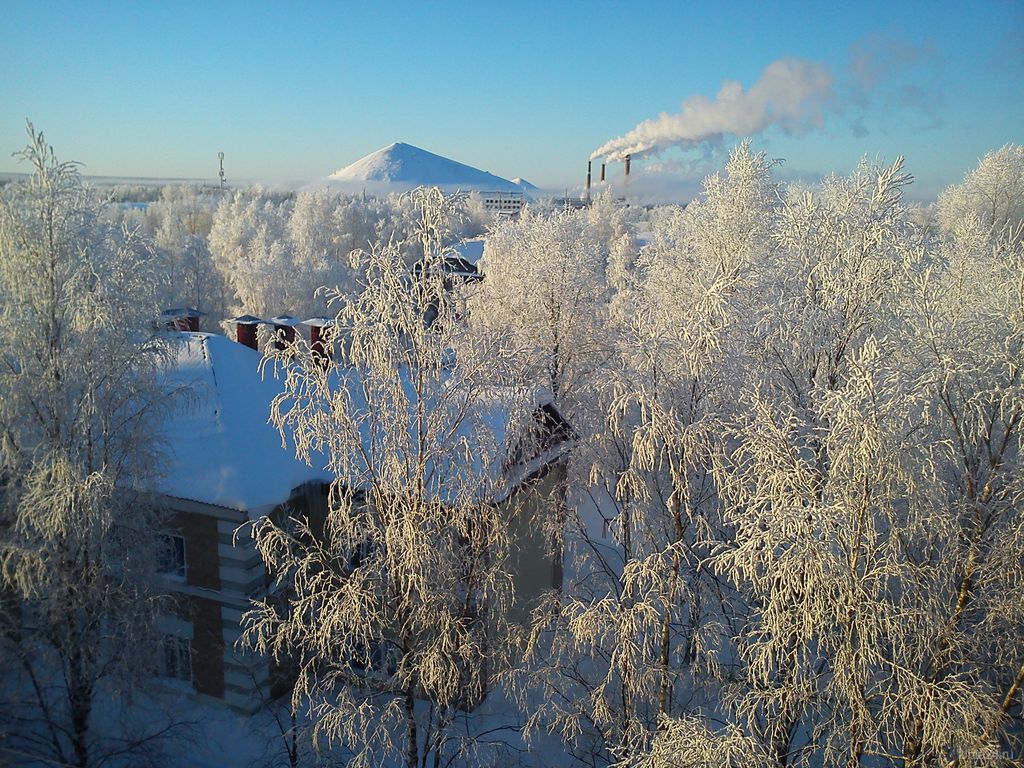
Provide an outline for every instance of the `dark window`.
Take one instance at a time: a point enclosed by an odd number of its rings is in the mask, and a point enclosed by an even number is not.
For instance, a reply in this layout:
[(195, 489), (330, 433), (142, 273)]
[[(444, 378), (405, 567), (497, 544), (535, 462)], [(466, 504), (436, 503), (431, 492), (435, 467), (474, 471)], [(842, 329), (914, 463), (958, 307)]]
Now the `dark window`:
[(192, 682), (192, 654), (191, 643), (190, 639), (165, 634), (162, 644), (162, 673), (165, 677)]
[(356, 570), (365, 562), (371, 558), (374, 553), (376, 548), (372, 541), (368, 539), (364, 539), (355, 546), (349, 554), (348, 563), (350, 570)]
[(186, 577), (186, 564), (185, 541), (183, 536), (175, 534), (160, 534), (159, 548), (157, 564), (157, 571), (162, 574), (182, 579)]
[(385, 640), (374, 640), (365, 646), (360, 644), (354, 650), (349, 659), (350, 666), (356, 671), (369, 677), (384, 678), (392, 678), (397, 672), (402, 651), (393, 643)]

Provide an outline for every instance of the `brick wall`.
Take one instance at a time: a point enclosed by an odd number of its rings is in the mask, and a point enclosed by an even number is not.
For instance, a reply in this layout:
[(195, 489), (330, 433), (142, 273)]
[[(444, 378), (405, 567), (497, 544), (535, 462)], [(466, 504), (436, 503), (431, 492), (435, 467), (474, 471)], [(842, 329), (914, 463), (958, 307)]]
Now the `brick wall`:
[(185, 540), (186, 572), (187, 583), (191, 586), (213, 589), (221, 589), (218, 547), (219, 539), (216, 518), (191, 512), (178, 511), (173, 515), (173, 524), (182, 534)]
[[(193, 627), (192, 648), (192, 671), (193, 685), (198, 692), (223, 699), (225, 690), (223, 623), (220, 600), (192, 595), (181, 594), (176, 598), (178, 615), (192, 622)], [(216, 517), (185, 511), (175, 511), (171, 517), (170, 526), (181, 534), (185, 543), (186, 583), (191, 587), (216, 590), (221, 588), (218, 526)]]
[(224, 698), (224, 650), (223, 627), (220, 602), (195, 596), (190, 596), (190, 609), (193, 626), (193, 638), (192, 643), (193, 657), (192, 666), (194, 687), (198, 692), (220, 698)]

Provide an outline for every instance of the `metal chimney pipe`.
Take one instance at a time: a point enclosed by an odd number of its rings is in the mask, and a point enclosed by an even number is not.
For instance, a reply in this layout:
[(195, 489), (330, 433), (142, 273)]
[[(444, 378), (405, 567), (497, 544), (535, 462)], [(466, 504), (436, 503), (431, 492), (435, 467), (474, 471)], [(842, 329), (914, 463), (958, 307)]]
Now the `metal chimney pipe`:
[(631, 155), (627, 154), (624, 159), (625, 169), (625, 176), (629, 176), (630, 173)]
[(600, 172), (600, 180), (602, 183), (605, 182), (606, 170), (606, 164), (602, 162)]

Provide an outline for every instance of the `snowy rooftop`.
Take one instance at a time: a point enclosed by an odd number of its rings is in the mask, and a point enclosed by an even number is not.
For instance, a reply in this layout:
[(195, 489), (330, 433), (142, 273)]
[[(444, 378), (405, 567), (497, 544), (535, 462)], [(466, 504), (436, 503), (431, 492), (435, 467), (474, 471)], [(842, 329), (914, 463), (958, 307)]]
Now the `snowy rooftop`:
[[(173, 362), (163, 374), (166, 389), (182, 391), (164, 432), (169, 447), (163, 475), (157, 490), (166, 495), (245, 511), (253, 517), (265, 514), (292, 496), (294, 490), (308, 481), (328, 482), (332, 479), (321, 458), (310, 466), (295, 458), (292, 445), (284, 446), (279, 433), (268, 421), (272, 402), (284, 385), (269, 372), (261, 373), (262, 354), (220, 335), (201, 333), (177, 333), (168, 335), (174, 346)], [(475, 451), (472, 472), (482, 472), (481, 455), (503, 449), (514, 418), (528, 415), (529, 408), (539, 405), (538, 395), (496, 388), (473, 416), (474, 423), (486, 425), (494, 443), (491, 451)], [(497, 485), (491, 487), (496, 499), (504, 496), (519, 476), (558, 455), (547, 451), (518, 468), (513, 477), (501, 477), (500, 460), (485, 469)], [(450, 475), (435, 478), (439, 495), (458, 485), (458, 478)]]
[(455, 252), (462, 258), (474, 265), (478, 264), (483, 256), (485, 244), (485, 238), (481, 237), (463, 241), (454, 246)]
[(183, 388), (167, 427), (168, 456), (159, 490), (167, 495), (262, 514), (290, 497), (293, 489), (309, 480), (330, 480), (325, 471), (306, 465), (295, 458), (291, 449), (283, 447), (277, 430), (268, 422), (271, 401), (281, 390), (281, 382), (260, 374), (261, 353), (219, 335), (200, 333), (181, 333), (170, 336), (176, 347), (176, 357), (163, 378), (169, 388)]

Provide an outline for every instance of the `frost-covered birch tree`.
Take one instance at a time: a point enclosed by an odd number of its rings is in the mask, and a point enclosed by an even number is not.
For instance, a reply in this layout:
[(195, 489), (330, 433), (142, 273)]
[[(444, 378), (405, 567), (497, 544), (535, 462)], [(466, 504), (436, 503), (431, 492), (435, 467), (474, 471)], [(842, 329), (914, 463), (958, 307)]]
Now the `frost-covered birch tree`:
[(700, 566), (723, 534), (711, 470), (719, 436), (730, 416), (734, 386), (729, 356), (746, 274), (766, 243), (774, 201), (769, 162), (743, 145), (732, 155), (724, 177), (709, 177), (702, 200), (654, 224), (651, 242), (616, 303), (624, 308), (610, 334), (615, 340), (614, 363), (607, 367), (595, 401), (603, 412), (577, 457), (592, 468), (580, 481), (593, 502), (577, 506), (567, 537), (574, 562), (565, 590), (537, 612), (527, 652), (528, 669), (522, 675), (527, 702), (531, 685), (542, 688), (529, 725), (559, 733), (583, 763), (631, 762), (644, 754), (665, 718), (679, 715), (700, 704), (714, 706), (718, 656), (728, 651), (727, 598), (720, 584)]
[(900, 200), (908, 181), (899, 161), (890, 167), (863, 166), (848, 178), (826, 180), (820, 190), (786, 196), (758, 291), (767, 301), (753, 319), (742, 411), (717, 475), (732, 536), (707, 564), (730, 581), (746, 605), (735, 639), (738, 651), (728, 719), (761, 746), (760, 751), (775, 765), (962, 765), (1015, 743), (1010, 709), (1020, 683), (1020, 510), (1016, 457), (1019, 451), (1019, 260), (1008, 238), (996, 249), (984, 237), (980, 248), (923, 238), (910, 224)]
[[(505, 416), (515, 405), (491, 386), (485, 370), (465, 367), (453, 354), (458, 328), (453, 303), (438, 300), (444, 285), (430, 261), (444, 256), (435, 239), (446, 228), (448, 202), (433, 191), (417, 193), (426, 266), (417, 276), (408, 273), (401, 247), (392, 241), (360, 255), (366, 280), (358, 294), (334, 293), (337, 327), (330, 362), (301, 349), (286, 350), (276, 359), (286, 390), (274, 403), (272, 419), (303, 460), (323, 464), (336, 479), (330, 486), (326, 518), (318, 523), (301, 516), (259, 520), (252, 532), (279, 594), (260, 603), (246, 617), (246, 638), (258, 651), (295, 662), (298, 672), (292, 706), (309, 706), (315, 737), (350, 749), (354, 765), (404, 764), (410, 767), (443, 764), (472, 746), (461, 742), (453, 726), (459, 709), (474, 705), (486, 693), (489, 675), (500, 665), (505, 646), (498, 630), (511, 597), (505, 514), (493, 505), (504, 458)], [(431, 324), (424, 320), (431, 304), (438, 314)], [(492, 356), (480, 353), (468, 358), (483, 362)]]
[(317, 289), (328, 285), (350, 295), (358, 289), (361, 267), (348, 257), (353, 251), (369, 249), (373, 243), (393, 240), (400, 244), (408, 264), (420, 254), (419, 239), (413, 235), (420, 212), (411, 196), (387, 200), (359, 198), (322, 189), (293, 195), (256, 188), (240, 189), (218, 206), (209, 233), (208, 244), (214, 265), (232, 295), (231, 312), (254, 314), (266, 318), (287, 312), (308, 317), (326, 313), (326, 297)]
[(0, 323), (5, 347), (0, 359), (0, 589), (9, 610), (0, 630), (3, 705), (0, 746), (39, 760), (81, 766), (96, 765), (116, 754), (128, 754), (143, 742), (106, 740), (95, 728), (93, 709), (99, 699), (148, 669), (151, 624), (155, 607), (149, 587), (160, 516), (140, 494), (154, 468), (156, 392), (151, 381), (158, 351), (141, 332), (157, 313), (145, 276), (153, 259), (150, 246), (130, 232), (104, 225), (73, 164), (58, 161), (43, 136), (28, 125), (29, 145), (18, 155), (31, 166), (31, 178), (5, 186), (0, 195)]
[(165, 309), (184, 305), (195, 307), (209, 314), (211, 320), (223, 318), (227, 310), (227, 292), (222, 274), (215, 268), (209, 245), (209, 234), (218, 200), (211, 191), (202, 191), (193, 186), (164, 186), (157, 202), (150, 205), (147, 211), (148, 218), (155, 222), (154, 243), (163, 258), (165, 279), (161, 298)]
[(309, 285), (296, 270), (292, 245), (287, 230), (291, 206), (290, 201), (260, 189), (238, 190), (232, 198), (223, 200), (215, 213), (209, 236), (209, 247), (216, 267), (228, 287), (234, 293), (234, 301), (229, 311), (252, 314), (266, 318), (286, 313), (301, 312), (313, 299)]
[[(298, 194), (288, 221), (288, 234), (293, 245), (296, 268), (296, 277), (312, 295), (321, 286), (331, 286), (348, 293), (356, 291), (359, 283), (358, 261), (352, 262), (350, 255), (353, 251), (370, 249), (377, 238), (377, 227), (382, 223), (380, 203), (376, 200), (364, 201), (352, 196), (333, 194), (325, 189)], [(387, 220), (386, 212), (382, 219)]]
[(476, 333), (508, 339), (512, 366), (525, 379), (544, 383), (549, 388), (556, 402), (572, 416), (577, 397), (585, 390), (588, 378), (603, 364), (603, 317), (607, 310), (605, 271), (607, 258), (590, 232), (586, 217), (578, 212), (561, 212), (545, 215), (525, 210), (518, 220), (502, 223), (488, 235), (481, 266), (486, 278), (468, 297), (469, 319)]
[[(841, 598), (832, 590), (858, 583), (848, 568), (844, 577), (837, 558), (847, 543), (830, 537), (858, 536), (858, 490), (875, 489), (882, 494), (895, 469), (877, 452), (870, 468), (853, 460), (858, 449), (842, 441), (864, 439), (852, 410), (841, 415), (835, 406), (842, 397), (852, 397), (855, 376), (871, 360), (882, 359), (873, 340), (887, 331), (887, 311), (896, 300), (897, 275), (912, 244), (901, 215), (901, 190), (909, 181), (898, 163), (882, 170), (863, 166), (849, 178), (828, 178), (819, 191), (792, 190), (787, 196), (772, 234), (773, 248), (759, 266), (757, 292), (760, 302), (750, 317), (749, 365), (744, 372), (744, 405), (720, 480), (733, 536), (714, 561), (720, 572), (726, 573), (746, 602), (745, 630), (737, 636), (739, 671), (748, 677), (737, 715), (778, 765), (804, 761), (841, 727), (820, 712), (831, 706), (829, 685), (840, 681), (813, 631), (831, 632)], [(864, 416), (873, 420), (884, 418), (881, 399), (879, 411)], [(839, 471), (840, 455), (853, 463)], [(858, 472), (859, 484), (848, 473)]]
[(826, 179), (817, 187), (774, 188), (763, 159), (741, 146), (722, 177), (709, 179), (702, 200), (652, 220), (652, 242), (616, 294), (613, 355), (596, 392), (608, 416), (583, 429), (593, 471), (585, 488), (599, 498), (606, 539), (591, 521), (574, 517), (577, 563), (564, 595), (555, 595), (535, 616), (522, 682), (533, 728), (557, 732), (582, 762), (620, 761), (622, 765), (932, 765), (1013, 764), (1021, 755), (1022, 564), (1020, 471), (1022, 266), (1019, 234), (970, 215), (941, 235), (921, 229), (901, 201), (910, 179), (899, 162)]
[(910, 514), (917, 536), (908, 540), (906, 557), (915, 565), (913, 584), (897, 601), (903, 616), (913, 615), (914, 635), (895, 643), (887, 663), (894, 683), (878, 716), (884, 749), (901, 756), (905, 765), (967, 765), (997, 758), (1024, 758), (1024, 723), (1021, 718), (1021, 691), (1024, 681), (1024, 491), (1021, 457), (1024, 392), (1021, 364), (1024, 359), (1024, 242), (1018, 230), (975, 228), (942, 240), (935, 258), (916, 265), (909, 279), (906, 364), (912, 424), (918, 430), (904, 451), (914, 459)]
[(998, 150), (987, 153), (976, 168), (968, 172), (961, 184), (950, 186), (940, 195), (937, 206), (940, 224), (948, 232), (956, 229), (964, 217), (970, 214), (978, 217), (984, 225), (998, 232), (1007, 227), (1016, 227), (1020, 237), (1019, 229), (1024, 221), (1024, 145), (1008, 144)]

